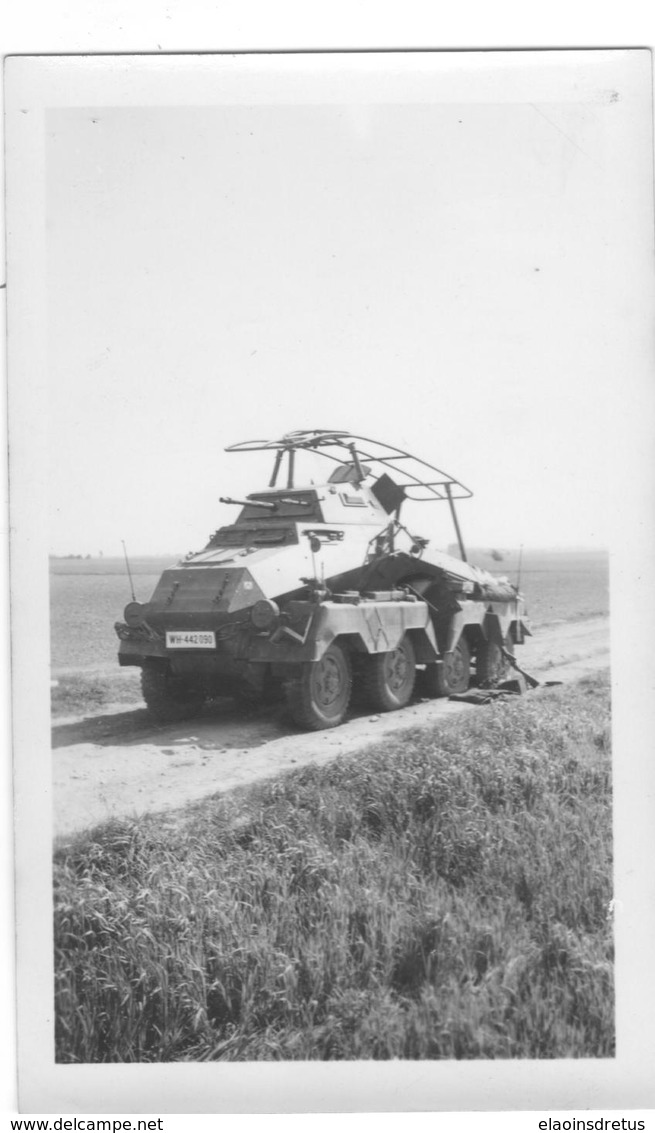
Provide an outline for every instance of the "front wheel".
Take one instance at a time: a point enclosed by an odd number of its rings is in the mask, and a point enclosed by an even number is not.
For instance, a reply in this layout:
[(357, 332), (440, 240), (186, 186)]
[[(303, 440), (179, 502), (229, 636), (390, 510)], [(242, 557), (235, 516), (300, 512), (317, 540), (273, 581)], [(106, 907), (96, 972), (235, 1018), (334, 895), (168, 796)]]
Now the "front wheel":
[(363, 690), (367, 705), (378, 711), (392, 711), (403, 707), (409, 703), (414, 689), (416, 674), (415, 652), (410, 637), (405, 635), (395, 650), (371, 655), (366, 658), (363, 674)]
[(155, 721), (162, 723), (175, 723), (192, 717), (199, 712), (206, 698), (204, 692), (193, 687), (182, 678), (174, 676), (169, 670), (151, 665), (144, 665), (141, 674), (141, 684), (143, 696), (150, 714)]
[(304, 662), (299, 667), (299, 673), (285, 682), (285, 692), (287, 703), (294, 721), (302, 727), (317, 730), (338, 726), (346, 716), (352, 689), (352, 672), (349, 656), (339, 644), (332, 643), (318, 662)]

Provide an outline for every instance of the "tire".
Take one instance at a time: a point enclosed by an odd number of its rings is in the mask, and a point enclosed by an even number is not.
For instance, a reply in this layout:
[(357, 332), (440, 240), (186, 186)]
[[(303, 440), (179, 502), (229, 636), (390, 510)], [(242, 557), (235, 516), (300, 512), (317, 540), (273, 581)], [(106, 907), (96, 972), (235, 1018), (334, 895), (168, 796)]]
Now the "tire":
[(466, 638), (462, 635), (453, 651), (444, 655), (443, 661), (434, 667), (434, 674), (430, 673), (431, 665), (426, 670), (429, 675), (429, 679), (434, 681), (437, 696), (444, 697), (465, 692), (469, 688), (470, 678), (470, 652)]
[(150, 714), (155, 721), (162, 723), (173, 723), (193, 717), (199, 712), (206, 698), (204, 693), (190, 686), (183, 678), (175, 677), (169, 670), (151, 665), (144, 665), (141, 674), (141, 684), (143, 696)]
[[(510, 662), (502, 655), (500, 643), (487, 639), (480, 643), (477, 650), (476, 663), (477, 684), (481, 687), (492, 687), (498, 684), (509, 675), (511, 668)], [(513, 653), (513, 644), (508, 634), (503, 643), (504, 647), (508, 652)]]
[(304, 728), (318, 730), (338, 726), (344, 719), (349, 705), (352, 688), (352, 671), (349, 656), (338, 643), (332, 643), (318, 662), (304, 662), (299, 668), (299, 674), (285, 682), (284, 689), (288, 706), (295, 723)]
[(436, 663), (427, 663), (424, 670), (417, 671), (416, 690), (419, 696), (432, 699), (442, 696), (438, 680), (438, 673), (441, 666)]
[(377, 711), (385, 712), (397, 710), (408, 704), (413, 694), (416, 676), (415, 652), (410, 637), (406, 634), (395, 650), (367, 656), (362, 675), (363, 693), (366, 704)]

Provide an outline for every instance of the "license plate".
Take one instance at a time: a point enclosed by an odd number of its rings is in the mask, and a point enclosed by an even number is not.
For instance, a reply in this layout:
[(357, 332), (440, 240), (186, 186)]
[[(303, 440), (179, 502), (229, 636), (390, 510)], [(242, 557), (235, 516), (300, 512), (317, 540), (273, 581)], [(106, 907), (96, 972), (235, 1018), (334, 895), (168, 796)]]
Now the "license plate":
[(166, 631), (166, 647), (170, 649), (207, 649), (216, 647), (216, 637), (214, 631), (196, 631), (192, 632), (182, 631)]

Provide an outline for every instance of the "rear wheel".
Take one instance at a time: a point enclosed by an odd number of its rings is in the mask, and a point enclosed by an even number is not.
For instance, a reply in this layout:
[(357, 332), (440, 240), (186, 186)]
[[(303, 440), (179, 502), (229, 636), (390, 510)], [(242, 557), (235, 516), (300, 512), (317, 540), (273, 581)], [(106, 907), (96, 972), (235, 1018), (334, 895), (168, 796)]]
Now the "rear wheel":
[[(511, 667), (511, 663), (503, 654), (501, 645), (496, 641), (486, 639), (479, 644), (476, 657), (476, 671), (478, 684), (482, 687), (493, 687), (508, 677)], [(513, 644), (509, 634), (502, 643), (504, 648), (508, 653), (513, 653)]]
[(294, 721), (302, 727), (317, 730), (338, 726), (343, 720), (348, 708), (352, 686), (352, 672), (349, 656), (338, 643), (332, 643), (318, 662), (305, 662), (300, 666), (298, 675), (286, 681), (284, 686), (287, 703)]
[(461, 636), (452, 652), (445, 654), (443, 660), (440, 664), (427, 667), (428, 680), (432, 682), (436, 691), (434, 695), (443, 697), (465, 692), (469, 688), (470, 678), (470, 651), (465, 637)]
[(193, 717), (199, 712), (206, 698), (204, 692), (194, 687), (186, 680), (172, 674), (168, 669), (145, 664), (141, 673), (141, 684), (143, 696), (150, 714), (157, 722), (166, 723), (176, 722)]
[(395, 650), (368, 656), (365, 660), (363, 675), (363, 691), (367, 704), (378, 711), (391, 711), (404, 707), (410, 700), (413, 692), (416, 676), (415, 652), (410, 637), (406, 634)]

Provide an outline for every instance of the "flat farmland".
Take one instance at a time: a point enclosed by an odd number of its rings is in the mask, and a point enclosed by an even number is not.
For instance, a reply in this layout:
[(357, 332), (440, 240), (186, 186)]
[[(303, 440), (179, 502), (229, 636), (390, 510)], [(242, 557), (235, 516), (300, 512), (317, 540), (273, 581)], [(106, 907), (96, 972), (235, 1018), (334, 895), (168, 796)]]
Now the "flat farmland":
[[(535, 629), (597, 616), (607, 616), (609, 612), (609, 557), (605, 551), (527, 551), (523, 553), (520, 571), (520, 587), (525, 597), (528, 613)], [(519, 566), (517, 553), (508, 554), (501, 563), (494, 562), (491, 557), (472, 553), (470, 557), (472, 562), (499, 574), (506, 574), (512, 582), (516, 582)]]
[[(50, 595), (51, 665), (55, 676), (73, 671), (90, 671), (117, 668), (117, 640), (113, 627), (131, 596), (124, 559), (104, 557), (87, 559), (52, 559), (50, 563)], [(596, 616), (607, 615), (609, 606), (608, 555), (602, 552), (546, 551), (524, 551), (521, 566), (521, 588), (525, 595), (529, 614), (535, 629)], [(130, 561), (137, 600), (146, 601), (150, 598), (162, 570), (178, 561), (179, 556), (141, 557)], [(517, 581), (518, 554), (509, 553), (498, 563), (488, 553), (472, 551), (470, 555), (471, 562)]]
[[(95, 670), (117, 666), (118, 640), (113, 628), (116, 621), (123, 619), (123, 609), (132, 597), (124, 559), (104, 557), (88, 559), (50, 559), (50, 609), (51, 663), (54, 674), (75, 670)], [(171, 555), (167, 557), (143, 557), (130, 560), (136, 598), (143, 602), (149, 599), (163, 570), (178, 561), (180, 556)]]

